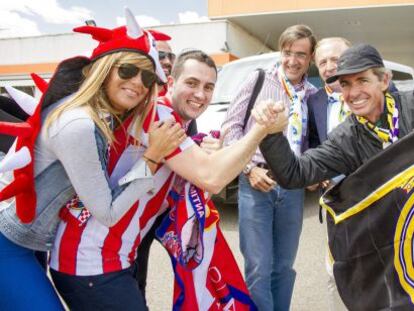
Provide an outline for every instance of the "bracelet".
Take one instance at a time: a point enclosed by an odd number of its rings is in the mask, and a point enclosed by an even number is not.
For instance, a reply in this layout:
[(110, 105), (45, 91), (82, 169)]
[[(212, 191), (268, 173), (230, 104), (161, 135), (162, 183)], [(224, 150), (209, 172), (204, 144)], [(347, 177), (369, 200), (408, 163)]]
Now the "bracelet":
[(157, 165), (159, 165), (159, 163), (157, 162), (152, 159), (151, 159), (148, 157), (144, 155), (142, 156), (144, 160), (146, 160), (151, 163)]

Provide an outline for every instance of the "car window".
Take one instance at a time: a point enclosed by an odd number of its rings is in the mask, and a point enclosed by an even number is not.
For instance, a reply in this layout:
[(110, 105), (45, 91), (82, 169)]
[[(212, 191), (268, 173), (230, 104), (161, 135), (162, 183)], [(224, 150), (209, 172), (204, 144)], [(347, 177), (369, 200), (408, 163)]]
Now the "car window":
[(227, 64), (222, 67), (218, 74), (218, 78), (212, 100), (212, 103), (230, 102), (238, 91), (241, 86), (250, 73), (259, 68), (268, 69), (275, 65), (279, 59), (279, 53), (271, 53), (265, 55), (263, 55), (241, 59)]

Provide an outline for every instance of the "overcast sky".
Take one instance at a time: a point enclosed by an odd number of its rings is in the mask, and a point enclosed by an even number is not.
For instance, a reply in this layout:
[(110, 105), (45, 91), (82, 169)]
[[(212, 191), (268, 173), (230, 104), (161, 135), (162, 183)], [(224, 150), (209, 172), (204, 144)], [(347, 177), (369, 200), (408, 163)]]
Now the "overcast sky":
[(85, 20), (94, 19), (99, 26), (112, 28), (124, 24), (123, 9), (127, 5), (135, 15), (138, 21), (142, 27), (179, 23), (188, 23), (208, 20), (207, 15), (207, 0), (90, 0), (0, 0), (0, 38), (11, 37), (29, 36), (53, 33), (71, 32), (73, 27), (83, 25)]

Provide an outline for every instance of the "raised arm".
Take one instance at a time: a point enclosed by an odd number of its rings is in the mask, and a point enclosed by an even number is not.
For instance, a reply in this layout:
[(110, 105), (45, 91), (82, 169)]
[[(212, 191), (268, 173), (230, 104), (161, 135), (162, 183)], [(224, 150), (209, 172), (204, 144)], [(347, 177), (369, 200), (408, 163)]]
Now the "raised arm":
[(326, 141), (325, 143), (314, 149), (310, 149), (298, 158), (292, 151), (287, 139), (281, 132), (277, 134), (269, 135), (260, 145), (260, 149), (276, 180), (280, 186), (287, 189), (298, 188), (302, 188), (331, 178), (341, 174), (345, 174), (349, 171), (343, 157), (342, 151), (330, 141)]
[[(353, 153), (353, 138), (349, 135), (345, 134), (349, 128), (349, 123), (343, 123), (334, 130), (330, 138), (317, 148), (308, 150), (301, 156), (296, 156), (292, 150), (286, 137), (280, 132), (267, 136), (260, 145), (260, 149), (267, 163), (270, 167), (277, 182), (284, 188), (302, 188), (331, 178), (341, 174), (348, 174), (357, 168), (360, 164), (356, 163)], [(268, 103), (264, 102), (256, 106), (252, 112), (253, 118), (259, 123), (265, 123), (268, 118), (272, 118), (278, 112), (274, 108), (275, 103)], [(349, 148), (348, 149), (342, 148), (341, 143)], [(287, 113), (283, 116), (287, 119)]]
[[(249, 132), (242, 138), (233, 144), (220, 150), (211, 154), (207, 154), (201, 150), (198, 146), (193, 146), (167, 161), (167, 165), (174, 171), (189, 181), (206, 190), (213, 193), (218, 193), (221, 189), (238, 175), (251, 158), (258, 146), (261, 140), (270, 132), (282, 130), (286, 127), (287, 121), (282, 120), (281, 123), (274, 119), (270, 119), (262, 125), (255, 124)], [(283, 111), (284, 107), (281, 106), (279, 111)]]

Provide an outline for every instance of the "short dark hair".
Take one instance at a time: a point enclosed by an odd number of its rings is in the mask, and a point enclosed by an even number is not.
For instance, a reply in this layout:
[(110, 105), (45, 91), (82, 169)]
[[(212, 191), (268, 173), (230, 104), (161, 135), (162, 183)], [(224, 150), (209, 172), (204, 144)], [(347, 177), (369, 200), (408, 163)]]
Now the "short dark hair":
[(292, 42), (302, 39), (306, 38), (310, 40), (309, 41), (311, 45), (311, 54), (315, 53), (314, 52), (317, 40), (312, 30), (309, 26), (301, 24), (297, 25), (294, 25), (287, 28), (281, 35), (279, 39), (279, 50), (283, 50), (285, 47), (290, 46), (294, 43)]
[(193, 59), (197, 61), (205, 64), (209, 67), (214, 69), (217, 75), (217, 70), (216, 65), (213, 59), (208, 55), (204, 52), (200, 50), (189, 50), (187, 51), (181, 52), (176, 59), (172, 69), (171, 76), (175, 79), (179, 78), (183, 70), (183, 67), (186, 61), (190, 59)]

